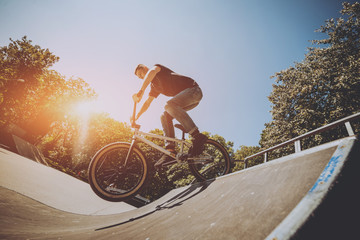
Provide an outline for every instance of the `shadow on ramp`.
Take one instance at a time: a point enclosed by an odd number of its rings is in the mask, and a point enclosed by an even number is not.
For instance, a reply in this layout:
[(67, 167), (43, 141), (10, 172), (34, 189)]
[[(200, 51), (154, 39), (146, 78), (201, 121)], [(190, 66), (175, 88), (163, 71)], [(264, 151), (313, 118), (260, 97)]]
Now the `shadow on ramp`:
[(130, 218), (129, 220), (116, 224), (113, 224), (113, 225), (95, 229), (95, 231), (98, 231), (111, 228), (118, 226), (141, 219), (154, 213), (165, 209), (169, 209), (181, 206), (184, 202), (188, 200), (197, 195), (206, 189), (214, 180), (210, 180), (202, 183), (197, 183), (192, 185), (188, 187), (183, 191), (161, 204), (156, 206), (155, 210), (153, 210), (140, 216), (134, 218)]

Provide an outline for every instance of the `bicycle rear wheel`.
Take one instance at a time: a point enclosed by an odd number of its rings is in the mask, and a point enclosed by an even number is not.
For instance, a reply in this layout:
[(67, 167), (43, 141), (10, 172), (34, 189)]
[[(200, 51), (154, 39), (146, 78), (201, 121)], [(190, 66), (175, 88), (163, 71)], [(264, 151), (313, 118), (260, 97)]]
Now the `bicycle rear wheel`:
[(94, 156), (90, 163), (88, 172), (89, 174), (89, 183), (94, 192), (100, 197), (106, 200), (115, 202), (129, 199), (139, 192), (145, 181), (148, 174), (148, 166), (142, 152), (136, 147), (133, 148), (126, 165), (124, 162), (129, 151), (130, 147), (130, 143), (119, 143), (121, 142), (107, 145), (98, 151)]
[(230, 158), (228, 153), (226, 149), (219, 143), (209, 138), (204, 145), (204, 151), (199, 155), (189, 159), (189, 167), (191, 171), (198, 181), (205, 181), (211, 179), (230, 173)]

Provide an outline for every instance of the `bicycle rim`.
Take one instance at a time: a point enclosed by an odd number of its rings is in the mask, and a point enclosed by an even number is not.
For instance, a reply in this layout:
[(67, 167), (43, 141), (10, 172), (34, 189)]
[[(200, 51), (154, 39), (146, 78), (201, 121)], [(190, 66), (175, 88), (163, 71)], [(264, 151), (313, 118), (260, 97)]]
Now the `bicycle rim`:
[(144, 157), (140, 150), (134, 147), (125, 167), (124, 162), (128, 153), (130, 146), (128, 143), (115, 143), (104, 147), (97, 153), (95, 155), (89, 166), (89, 181), (92, 188), (97, 195), (106, 200), (111, 201), (121, 201), (132, 197), (140, 190), (144, 183), (147, 176), (147, 165)]
[(213, 179), (220, 176), (230, 173), (230, 158), (225, 148), (220, 144), (212, 139), (208, 139), (204, 145), (204, 150), (199, 156), (195, 156), (194, 158), (189, 160), (189, 167), (192, 173), (193, 173), (197, 180), (202, 181)]

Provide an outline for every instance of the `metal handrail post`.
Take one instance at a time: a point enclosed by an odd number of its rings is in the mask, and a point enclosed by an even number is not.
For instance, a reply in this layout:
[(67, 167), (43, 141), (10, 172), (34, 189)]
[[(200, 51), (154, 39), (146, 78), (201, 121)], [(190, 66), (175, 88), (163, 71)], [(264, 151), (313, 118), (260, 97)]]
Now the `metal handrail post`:
[(264, 155), (264, 163), (267, 162), (268, 158), (268, 152), (265, 152)]
[(298, 140), (294, 142), (295, 151), (296, 153), (301, 151), (301, 144), (300, 140)]
[(345, 126), (347, 131), (349, 135), (350, 136), (351, 136), (355, 135), (351, 126), (350, 122), (348, 120), (346, 123), (345, 121)]

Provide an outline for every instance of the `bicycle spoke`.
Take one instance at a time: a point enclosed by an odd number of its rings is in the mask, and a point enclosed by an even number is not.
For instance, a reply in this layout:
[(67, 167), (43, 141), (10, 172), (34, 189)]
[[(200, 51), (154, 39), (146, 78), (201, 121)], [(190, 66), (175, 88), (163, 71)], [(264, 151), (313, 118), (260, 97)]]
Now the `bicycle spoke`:
[(96, 178), (97, 178), (101, 188), (109, 192), (118, 194), (122, 194), (130, 191), (137, 186), (141, 179), (144, 173), (144, 170), (141, 164), (139, 164), (141, 160), (135, 153), (131, 155), (128, 161), (127, 167), (123, 166), (123, 161), (127, 155), (128, 149), (114, 149), (104, 154), (102, 158), (99, 162), (99, 166), (96, 170)]
[(104, 173), (103, 177), (104, 181), (109, 181), (116, 176), (116, 173), (112, 173), (112, 174), (105, 175)]

